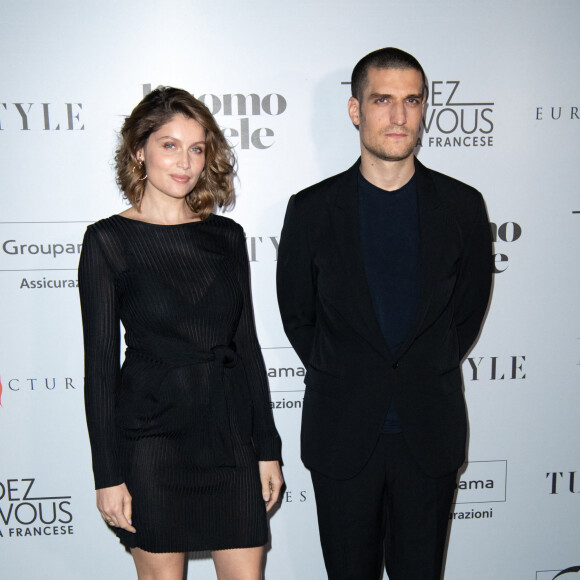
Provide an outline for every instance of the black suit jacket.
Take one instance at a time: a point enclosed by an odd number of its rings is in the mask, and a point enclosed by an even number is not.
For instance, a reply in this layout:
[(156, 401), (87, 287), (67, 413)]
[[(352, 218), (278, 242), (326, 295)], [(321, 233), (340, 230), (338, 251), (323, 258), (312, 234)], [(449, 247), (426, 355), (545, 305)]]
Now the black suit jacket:
[(467, 422), (460, 363), (478, 335), (489, 299), (492, 271), (492, 250), (490, 229), (482, 196), (474, 188), (427, 168), (415, 159), (420, 233), (420, 298), (416, 316), (406, 340), (395, 354), (389, 351), (376, 318), (364, 270), (359, 231), (357, 182), (360, 160), (347, 171), (318, 183), (290, 198), (279, 246), (277, 280), (279, 305), (286, 334), (307, 370), (301, 434), (301, 456), (306, 466), (338, 480), (356, 476), (370, 456), (381, 431), (391, 400), (395, 401), (407, 443), (421, 468), (435, 478), (456, 470), (464, 462)]

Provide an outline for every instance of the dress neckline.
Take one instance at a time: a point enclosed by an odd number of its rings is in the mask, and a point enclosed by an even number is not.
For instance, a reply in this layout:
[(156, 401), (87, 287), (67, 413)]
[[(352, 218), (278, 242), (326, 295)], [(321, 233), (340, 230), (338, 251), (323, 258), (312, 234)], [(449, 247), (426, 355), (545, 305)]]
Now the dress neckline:
[(177, 224), (158, 224), (151, 222), (126, 217), (119, 214), (115, 214), (113, 216), (121, 219), (125, 221), (152, 226), (160, 228), (174, 228), (184, 226), (194, 225), (203, 223), (207, 222), (212, 218), (214, 214), (212, 212), (205, 220), (201, 220), (184, 222)]

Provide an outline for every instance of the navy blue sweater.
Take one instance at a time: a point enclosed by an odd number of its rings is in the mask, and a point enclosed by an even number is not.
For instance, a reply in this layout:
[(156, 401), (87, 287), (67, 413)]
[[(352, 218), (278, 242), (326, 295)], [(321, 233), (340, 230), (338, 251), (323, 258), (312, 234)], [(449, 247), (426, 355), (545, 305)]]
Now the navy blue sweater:
[[(363, 258), (369, 290), (380, 327), (391, 353), (395, 354), (407, 336), (418, 306), (420, 287), (419, 256), (419, 232), (416, 181), (415, 176), (399, 190), (387, 191), (374, 186), (359, 173), (358, 185), (360, 234)], [(402, 430), (395, 404), (391, 403), (383, 430), (386, 433), (398, 433)]]

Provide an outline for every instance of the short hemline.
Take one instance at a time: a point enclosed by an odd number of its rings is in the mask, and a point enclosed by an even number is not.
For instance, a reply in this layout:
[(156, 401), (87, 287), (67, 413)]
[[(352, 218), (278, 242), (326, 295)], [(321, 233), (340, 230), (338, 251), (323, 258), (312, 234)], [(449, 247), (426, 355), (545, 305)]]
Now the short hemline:
[(182, 549), (160, 550), (155, 550), (147, 549), (143, 547), (135, 545), (127, 545), (122, 542), (119, 542), (128, 550), (138, 548), (146, 552), (154, 554), (184, 553), (195, 552), (206, 552), (221, 551), (237, 549), (244, 549), (264, 547), (268, 543), (268, 539), (262, 543), (257, 544), (253, 542), (224, 547), (199, 547)]

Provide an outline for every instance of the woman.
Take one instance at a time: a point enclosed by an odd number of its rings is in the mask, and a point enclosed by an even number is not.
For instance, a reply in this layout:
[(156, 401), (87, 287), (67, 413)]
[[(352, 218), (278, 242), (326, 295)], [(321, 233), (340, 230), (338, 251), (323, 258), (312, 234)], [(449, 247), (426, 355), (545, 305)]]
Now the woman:
[[(226, 208), (233, 203), (234, 158), (209, 109), (184, 90), (166, 87), (150, 92), (125, 120), (116, 157), (117, 181), (132, 207), (88, 227), (78, 268), (85, 350), (85, 401), (99, 511), (133, 556), (140, 580), (181, 580), (186, 551), (211, 550), (219, 580), (259, 579), (263, 548), (267, 540), (266, 511), (276, 503), (283, 482), (280, 470), (280, 441), (272, 419), (265, 369), (254, 327), (245, 240), (242, 228), (232, 220), (212, 213), (216, 207)], [(123, 323), (127, 348), (123, 366), (119, 369), (119, 320)]]

